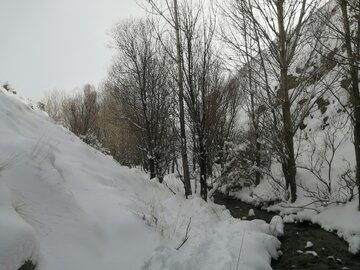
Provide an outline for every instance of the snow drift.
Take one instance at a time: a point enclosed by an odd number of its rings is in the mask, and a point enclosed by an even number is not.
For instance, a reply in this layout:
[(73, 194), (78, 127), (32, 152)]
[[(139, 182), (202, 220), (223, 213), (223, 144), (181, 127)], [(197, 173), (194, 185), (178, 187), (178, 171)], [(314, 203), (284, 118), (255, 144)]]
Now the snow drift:
[[(271, 269), (270, 264), (272, 258), (276, 258), (280, 242), (270, 234), (269, 225), (260, 221), (243, 221), (233, 219), (225, 208), (211, 203), (205, 203), (198, 196), (186, 201), (181, 194), (172, 194), (168, 188), (153, 181), (148, 180), (142, 172), (119, 166), (110, 156), (106, 156), (88, 146), (66, 129), (53, 123), (42, 111), (35, 109), (31, 103), (25, 101), (1, 88), (0, 95), (0, 270), (16, 270), (28, 259), (36, 263), (38, 270), (65, 269), (69, 270), (88, 269), (228, 269), (240, 264), (240, 269)], [(179, 248), (187, 234), (188, 240)]]

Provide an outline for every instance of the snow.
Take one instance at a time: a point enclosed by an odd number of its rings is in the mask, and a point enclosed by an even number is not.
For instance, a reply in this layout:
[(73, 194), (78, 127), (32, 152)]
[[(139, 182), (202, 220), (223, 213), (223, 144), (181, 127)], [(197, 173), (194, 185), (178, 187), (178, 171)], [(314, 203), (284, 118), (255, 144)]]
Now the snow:
[(283, 217), (284, 224), (285, 223), (294, 223), (295, 222), (294, 215), (287, 215)]
[(314, 251), (306, 251), (305, 254), (311, 255), (315, 257), (318, 257), (318, 254)]
[[(158, 269), (174, 269), (178, 270), (197, 269), (207, 269), (211, 270), (220, 269), (235, 269), (237, 264), (239, 269), (271, 269), (270, 265), (271, 257), (277, 258), (278, 254), (276, 249), (279, 247), (279, 242), (274, 242), (275, 238), (266, 233), (268, 226), (264, 224), (258, 224), (251, 222), (234, 223), (234, 222), (225, 221), (210, 229), (205, 229), (205, 234), (198, 235), (198, 231), (202, 228), (197, 229), (193, 235), (198, 239), (195, 241), (191, 241), (178, 251), (170, 248), (161, 247), (156, 250), (154, 255), (146, 264), (145, 269), (153, 270)], [(225, 229), (229, 232), (225, 235), (222, 233)], [(238, 238), (241, 241), (233, 241)], [(263, 230), (263, 234), (258, 232)]]
[[(135, 214), (133, 208), (145, 193), (141, 192), (145, 185), (145, 181), (140, 175), (119, 166), (109, 157), (105, 156), (89, 147), (64, 128), (55, 125), (40, 111), (34, 110), (11, 96), (6, 97), (4, 93), (0, 92), (0, 134), (1, 163), (8, 164), (1, 172), (1, 181), (10, 191), (12, 198), (12, 209), (18, 213), (19, 226), (13, 226), (17, 235), (26, 234), (31, 228), (35, 241), (31, 245), (39, 244), (40, 256), (38, 260), (29, 254), (16, 253), (16, 261), (3, 260), (9, 269), (17, 269), (18, 265), (28, 259), (38, 262), (38, 269), (95, 269), (110, 268), (120, 265), (127, 269), (139, 269), (144, 261), (150, 256), (154, 248), (162, 242), (161, 237), (145, 225)], [(26, 237), (19, 237), (18, 241), (23, 241), (22, 245), (30, 246)], [(0, 216), (1, 221), (9, 219), (9, 213)], [(9, 230), (2, 230), (1, 235), (9, 235)], [(24, 228), (20, 227), (20, 220), (28, 226)], [(9, 252), (8, 245), (0, 245)]]
[(168, 187), (148, 178), (144, 173), (138, 170), (119, 166), (113, 159), (88, 146), (68, 130), (56, 124), (41, 111), (37, 109), (29, 102), (0, 88), (0, 263), (0, 270), (16, 270), (26, 260), (31, 260), (36, 263), (38, 270), (66, 269), (71, 270), (85, 269), (89, 270), (108, 269), (230, 269), (237, 265), (239, 269), (271, 269), (270, 262), (278, 257), (279, 242), (270, 232), (270, 226), (263, 221), (243, 221), (232, 218), (228, 210), (211, 202), (207, 203), (195, 196), (185, 201), (179, 182), (171, 175), (167, 177), (169, 187), (178, 194), (173, 194)]
[(307, 241), (305, 247), (306, 249), (310, 248), (314, 246), (312, 242), (311, 241)]
[(10, 191), (0, 182), (0, 217), (7, 217), (0, 219), (0, 237), (1, 241), (0, 248), (0, 269), (4, 270), (18, 268), (21, 266), (22, 258), (28, 258), (37, 262), (39, 254), (39, 248), (33, 228), (24, 221), (15, 210), (12, 205), (12, 200)]
[(360, 252), (360, 215), (357, 209), (357, 203), (353, 201), (345, 205), (339, 205), (330, 207), (326, 209), (320, 213), (316, 215), (308, 217), (313, 222), (319, 224), (323, 228), (328, 231), (336, 231), (339, 236), (349, 243), (349, 251), (355, 254)]
[(249, 209), (248, 216), (250, 217), (251, 216), (255, 216), (255, 213), (253, 209)]
[(276, 215), (274, 216), (273, 216), (270, 222), (270, 230), (271, 234), (272, 234), (277, 237), (285, 235), (284, 234), (284, 223), (281, 217), (281, 216)]

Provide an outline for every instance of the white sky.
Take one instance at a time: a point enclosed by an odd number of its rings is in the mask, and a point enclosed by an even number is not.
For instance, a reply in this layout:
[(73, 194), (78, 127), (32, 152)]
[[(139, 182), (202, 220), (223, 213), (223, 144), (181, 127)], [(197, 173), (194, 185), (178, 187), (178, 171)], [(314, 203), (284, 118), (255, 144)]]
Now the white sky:
[(110, 38), (107, 32), (115, 22), (123, 18), (140, 16), (144, 13), (134, 0), (0, 0), (0, 83), (8, 81), (18, 92), (26, 97), (39, 101), (47, 90), (57, 89), (70, 91), (87, 83), (91, 83), (97, 86), (106, 76), (106, 70), (110, 63), (112, 51), (105, 45), (109, 43)]

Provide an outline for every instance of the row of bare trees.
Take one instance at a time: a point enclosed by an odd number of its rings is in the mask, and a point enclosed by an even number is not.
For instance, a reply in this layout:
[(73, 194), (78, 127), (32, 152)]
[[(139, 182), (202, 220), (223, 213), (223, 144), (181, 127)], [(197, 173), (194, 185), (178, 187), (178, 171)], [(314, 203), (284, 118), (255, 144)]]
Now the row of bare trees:
[(49, 92), (45, 98), (45, 107), (50, 117), (52, 117), (55, 121), (64, 125), (69, 128), (72, 132), (78, 136), (84, 136), (96, 132), (97, 127), (96, 123), (99, 110), (98, 98), (98, 94), (95, 89), (95, 87), (89, 84), (85, 84), (82, 91), (69, 96), (64, 93), (66, 92), (56, 91)]
[[(231, 61), (242, 73), (242, 87), (248, 97), (247, 108), (252, 131), (255, 138), (255, 156), (254, 161), (257, 173), (255, 182), (259, 183), (259, 174), (269, 173), (261, 169), (262, 148), (269, 148), (277, 160), (281, 163), (285, 182), (284, 190), (290, 189), (290, 198), (293, 203), (297, 197), (297, 188), (296, 173), (298, 165), (296, 161), (301, 154), (302, 130), (306, 128), (305, 120), (318, 110), (324, 114), (329, 104), (327, 100), (330, 94), (338, 100), (352, 122), (356, 161), (356, 181), (360, 186), (360, 150), (359, 146), (360, 132), (360, 122), (358, 73), (360, 34), (359, 1), (341, 0), (328, 2), (313, 0), (292, 1), (288, 0), (273, 0), (269, 1), (255, 0), (243, 1), (229, 0), (226, 6), (219, 5), (226, 26), (221, 27), (221, 39), (228, 45)], [(328, 163), (330, 179), (333, 158), (339, 145), (334, 146), (334, 142), (339, 141), (335, 136), (334, 129), (328, 128), (323, 144), (332, 148), (330, 156), (324, 155), (315, 163), (322, 168)], [(342, 100), (337, 83), (340, 81), (345, 82), (350, 102)], [(318, 177), (328, 190), (331, 186), (330, 180), (324, 180), (317, 169), (311, 166), (306, 168)]]
[[(176, 1), (150, 2), (149, 7), (155, 15), (147, 18), (121, 21), (112, 30), (112, 47), (115, 52), (114, 60), (99, 94), (84, 88), (84, 92), (70, 97), (53, 92), (47, 99), (46, 107), (50, 115), (56, 120), (64, 124), (77, 135), (84, 137), (89, 132), (106, 147), (120, 163), (130, 166), (140, 166), (149, 172), (150, 178), (157, 178), (161, 183), (166, 172), (176, 169), (184, 185), (186, 198), (192, 193), (197, 184), (191, 186), (189, 154), (192, 161), (192, 175), (195, 182), (200, 182), (200, 193), (203, 199), (207, 200), (209, 177), (213, 176), (214, 163), (224, 166), (225, 160), (224, 149), (226, 141), (235, 138), (236, 120), (240, 99), (238, 88), (238, 79), (227, 72), (214, 44), (215, 28), (215, 20), (210, 18), (202, 1), (192, 2), (185, 1), (178, 5)], [(94, 97), (93, 107), (86, 106), (90, 96)], [(93, 124), (88, 127), (89, 120)], [(180, 156), (181, 162), (177, 163)]]
[(147, 157), (146, 163), (150, 173), (150, 178), (158, 178), (161, 183), (165, 170), (169, 165), (172, 149), (173, 141), (174, 91), (174, 82), (169, 71), (170, 66), (170, 58), (155, 35), (154, 26), (150, 20), (141, 20), (139, 21), (128, 21), (118, 24), (113, 31), (114, 46), (118, 53), (118, 57), (115, 61), (109, 74), (109, 77), (105, 86), (105, 90), (110, 92), (119, 105), (121, 103), (121, 110), (114, 115), (117, 121), (127, 121), (134, 131), (134, 135), (138, 137), (138, 141), (142, 143), (138, 146), (143, 150)]
[[(243, 71), (243, 86), (249, 97), (248, 110), (256, 142), (256, 165), (260, 168), (261, 156), (261, 133), (266, 134), (264, 138), (271, 145), (274, 155), (282, 165), (283, 172), (286, 183), (286, 191), (290, 186), (291, 198), (292, 203), (297, 199), (296, 170), (296, 150), (294, 144), (294, 138), (301, 124), (313, 107), (317, 98), (322, 94), (322, 89), (315, 90), (311, 87), (308, 64), (315, 52), (317, 44), (308, 32), (307, 23), (314, 13), (317, 1), (297, 1), (275, 0), (270, 1), (254, 0), (256, 1), (229, 1), (229, 6), (222, 8), (225, 20), (232, 27), (222, 29), (222, 38), (229, 46), (233, 55), (235, 55), (241, 70)], [(302, 56), (302, 64), (297, 61), (307, 45), (312, 47), (309, 53)], [(259, 171), (256, 177), (256, 183), (259, 183)], [(295, 103), (302, 99), (304, 102), (300, 105)]]
[[(236, 116), (240, 99), (238, 88), (238, 80), (227, 72), (214, 44), (215, 26), (215, 19), (211, 19), (202, 1), (185, 1), (179, 4), (175, 1), (149, 1), (147, 8), (155, 15), (142, 19), (126, 20), (117, 24), (112, 31), (112, 46), (116, 54), (107, 79), (102, 88), (102, 97), (100, 101), (98, 138), (122, 164), (133, 166), (140, 165), (149, 172), (150, 178), (156, 178), (161, 182), (166, 171), (177, 169), (184, 186), (186, 198), (193, 193), (190, 177), (190, 165), (188, 154), (192, 159), (193, 176), (197, 174), (200, 185), (200, 193), (203, 199), (207, 199), (209, 176), (212, 176), (215, 162), (225, 164), (223, 150), (226, 141), (233, 138), (235, 133)], [(131, 138), (122, 141), (124, 130)], [(119, 134), (119, 140), (114, 139), (114, 132)], [(177, 164), (180, 156), (182, 161)]]
[[(332, 188), (331, 181), (334, 156), (339, 147), (334, 128), (326, 128), (332, 123), (325, 114), (329, 105), (330, 96), (338, 100), (352, 124), (355, 149), (356, 165), (360, 163), (360, 102), (358, 80), (358, 64), (360, 57), (360, 14), (358, 1), (348, 0), (338, 0), (327, 3), (320, 0), (228, 0), (217, 4), (206, 1), (148, 0), (141, 3), (147, 11), (147, 18), (128, 20), (117, 23), (112, 32), (113, 47), (115, 56), (106, 81), (103, 85), (101, 94), (96, 94), (90, 86), (85, 87), (84, 93), (62, 103), (62, 114), (58, 115), (57, 102), (46, 104), (55, 119), (64, 121), (75, 134), (83, 135), (92, 131), (119, 162), (129, 166), (141, 166), (149, 172), (150, 178), (157, 178), (161, 183), (166, 172), (177, 169), (184, 186), (186, 198), (192, 194), (191, 175), (199, 180), (202, 199), (207, 200), (210, 180), (214, 178), (214, 168), (220, 168), (221, 175), (216, 175), (217, 179), (236, 179), (245, 178), (255, 185), (259, 184), (264, 177), (275, 180), (293, 203), (297, 198), (297, 170), (302, 169), (312, 172), (328, 190)], [(321, 161), (306, 165), (300, 161), (305, 141), (310, 142), (307, 120), (320, 111), (324, 120), (323, 130), (328, 130), (323, 143), (332, 154), (328, 157), (326, 149)], [(281, 165), (284, 184), (273, 174), (271, 166), (274, 162)], [(239, 126), (238, 113), (246, 113), (246, 127)], [(338, 96), (341, 87), (347, 89), (349, 103)], [(330, 167), (328, 177), (324, 180), (322, 173), (324, 163)], [(310, 157), (322, 158), (314, 149), (306, 154)], [(360, 164), (356, 169), (356, 182), (360, 185)]]

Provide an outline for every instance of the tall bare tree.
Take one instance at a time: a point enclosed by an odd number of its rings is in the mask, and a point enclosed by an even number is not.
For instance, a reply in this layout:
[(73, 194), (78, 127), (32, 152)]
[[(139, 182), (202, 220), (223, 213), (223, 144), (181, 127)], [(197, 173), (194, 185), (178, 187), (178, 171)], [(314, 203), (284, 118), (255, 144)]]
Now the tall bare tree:
[[(175, 55), (171, 50), (166, 50), (169, 54), (176, 63), (177, 67), (178, 105), (180, 128), (180, 142), (182, 162), (183, 174), (183, 180), (186, 198), (192, 194), (192, 190), (191, 186), (190, 177), (188, 157), (187, 141), (186, 134), (185, 114), (184, 101), (184, 78), (182, 64), (183, 66), (183, 51), (181, 39), (181, 35), (179, 15), (179, 6), (177, 0), (149, 0), (147, 1), (151, 8), (151, 12), (159, 16), (164, 20), (167, 25), (173, 32), (174, 41), (176, 49)], [(157, 34), (161, 37), (161, 32)]]
[(183, 68), (185, 87), (185, 100), (187, 105), (191, 130), (196, 148), (193, 154), (199, 165), (200, 187), (200, 193), (203, 199), (207, 201), (207, 177), (212, 166), (210, 155), (211, 146), (214, 141), (214, 135), (216, 128), (217, 112), (219, 108), (219, 96), (222, 90), (222, 72), (220, 63), (216, 56), (214, 51), (213, 40), (215, 28), (215, 21), (206, 14), (202, 1), (194, 1), (190, 2), (184, 1), (181, 6), (181, 17), (180, 15), (181, 27), (184, 59), (183, 64)]
[[(320, 36), (320, 40), (332, 39), (331, 45), (323, 41), (323, 46), (328, 54), (333, 56), (335, 63), (339, 63), (342, 68), (339, 80), (346, 83), (341, 85), (349, 92), (349, 104), (345, 104), (341, 101), (344, 110), (352, 121), (354, 142), (354, 146), (356, 162), (356, 181), (359, 190), (360, 188), (360, 105), (359, 82), (359, 70), (360, 48), (360, 2), (353, 0), (337, 0), (328, 4), (326, 8), (320, 13), (324, 28), (328, 36)], [(360, 195), (358, 209), (360, 212)], [(334, 96), (337, 93), (333, 92)], [(344, 52), (341, 48), (344, 48)]]
[(151, 20), (130, 20), (120, 23), (115, 27), (113, 32), (114, 46), (118, 53), (118, 57), (113, 66), (109, 75), (107, 86), (117, 100), (121, 108), (120, 115), (118, 115), (119, 120), (126, 120), (136, 131), (134, 135), (140, 136), (138, 141), (143, 143), (141, 146), (146, 153), (147, 164), (150, 172), (150, 178), (157, 177), (161, 183), (167, 166), (169, 151), (169, 136), (172, 112), (173, 95), (171, 87), (172, 83), (169, 75), (170, 61), (168, 54), (164, 51), (155, 34), (155, 29)]
[[(297, 199), (296, 186), (296, 155), (294, 147), (294, 136), (300, 124), (314, 103), (314, 98), (307, 99), (306, 106), (294, 113), (293, 106), (300, 96), (302, 91), (308, 86), (309, 77), (305, 76), (306, 69), (294, 78), (296, 57), (304, 46), (306, 26), (316, 7), (317, 0), (302, 0), (298, 1), (286, 0), (273, 0), (269, 1), (257, 0), (247, 0), (243, 1), (231, 0), (228, 8), (223, 9), (225, 15), (232, 25), (241, 29), (241, 40), (236, 36), (235, 32), (229, 31), (227, 41), (232, 47), (238, 51), (242, 61), (252, 66), (251, 78), (257, 80), (265, 91), (263, 102), (269, 107), (269, 111), (273, 117), (272, 124), (274, 134), (273, 138), (282, 138), (279, 144), (284, 146), (277, 149), (280, 157), (286, 182), (286, 188), (290, 187), (292, 203)], [(275, 88), (273, 83), (276, 82)]]
[[(343, 23), (343, 37), (347, 55), (347, 63), (351, 80), (351, 86), (352, 104), (354, 108), (353, 116), (354, 134), (354, 142), (356, 161), (356, 176), (358, 188), (360, 191), (360, 105), (359, 82), (359, 68), (360, 46), (360, 5), (359, 1), (339, 0), (341, 8)], [(358, 210), (360, 211), (360, 193), (359, 198)]]

